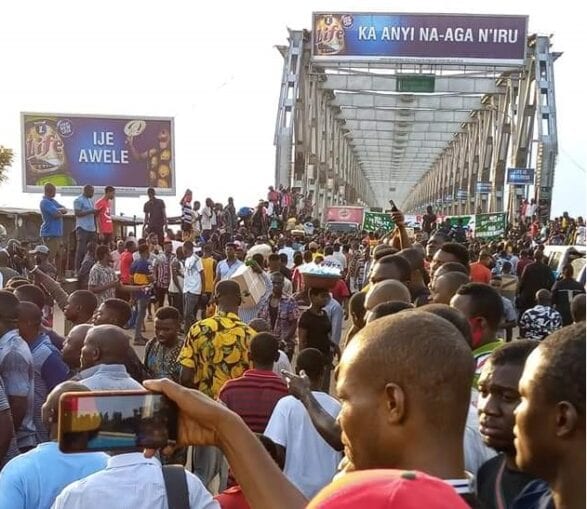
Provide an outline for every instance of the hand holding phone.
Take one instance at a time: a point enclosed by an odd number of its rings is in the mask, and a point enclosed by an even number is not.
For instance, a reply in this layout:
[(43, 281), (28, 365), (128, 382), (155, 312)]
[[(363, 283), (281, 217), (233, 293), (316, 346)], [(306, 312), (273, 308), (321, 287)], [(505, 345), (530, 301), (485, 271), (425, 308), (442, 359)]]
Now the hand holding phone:
[(65, 393), (60, 397), (58, 436), (60, 450), (65, 453), (107, 451), (134, 451), (146, 448), (160, 449), (177, 440), (177, 408), (175, 403), (162, 394), (145, 391), (98, 391), (96, 392), (83, 392)]
[(391, 211), (393, 212), (397, 212), (399, 210), (392, 199), (391, 200), (390, 198), (389, 203), (391, 207)]

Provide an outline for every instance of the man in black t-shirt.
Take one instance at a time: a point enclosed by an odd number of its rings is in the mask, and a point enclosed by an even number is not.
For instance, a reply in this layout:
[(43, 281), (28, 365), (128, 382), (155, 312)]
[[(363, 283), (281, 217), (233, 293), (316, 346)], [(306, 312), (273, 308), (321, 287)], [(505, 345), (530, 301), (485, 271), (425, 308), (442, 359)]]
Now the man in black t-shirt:
[(579, 294), (585, 293), (583, 286), (577, 281), (573, 279), (574, 271), (572, 264), (566, 264), (563, 269), (563, 278), (554, 284), (551, 291), (552, 295), (552, 303), (554, 308), (561, 314), (563, 325), (564, 327), (573, 323), (573, 320), (571, 314), (571, 303), (574, 297)]
[(298, 330), (299, 350), (300, 352), (307, 348), (314, 348), (320, 351), (326, 357), (326, 367), (324, 372), (322, 389), (327, 393), (330, 385), (330, 374), (332, 366), (333, 354), (335, 353), (340, 357), (340, 349), (331, 339), (331, 332), (332, 328), (330, 320), (324, 309), (330, 298), (330, 294), (328, 290), (319, 288), (309, 288), (308, 293), (311, 304), (309, 308), (301, 314), (298, 324)]
[(538, 341), (520, 340), (515, 342), (505, 344), (494, 351), (484, 365), (479, 381), (479, 397), (478, 401), (479, 429), (485, 444), (496, 450), (499, 454), (482, 465), (477, 474), (477, 487), (478, 497), (483, 507), (490, 508), (510, 507), (515, 499), (529, 482), (535, 481), (535, 477), (519, 471), (515, 463), (516, 453), (513, 430), (515, 422), (514, 411), (520, 400), (518, 385), (527, 358), (538, 345)]
[(167, 221), (164, 201), (155, 197), (155, 191), (153, 188), (149, 188), (147, 192), (149, 199), (144, 205), (144, 224), (148, 229), (148, 233), (156, 233), (159, 241), (159, 245), (163, 245), (164, 239), (164, 229), (167, 223)]

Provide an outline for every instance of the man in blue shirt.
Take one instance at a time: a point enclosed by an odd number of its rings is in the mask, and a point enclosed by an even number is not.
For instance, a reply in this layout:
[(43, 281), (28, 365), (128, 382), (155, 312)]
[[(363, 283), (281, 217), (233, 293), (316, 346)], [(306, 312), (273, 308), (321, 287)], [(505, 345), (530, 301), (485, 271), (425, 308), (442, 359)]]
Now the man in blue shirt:
[(18, 330), (18, 312), (19, 302), (16, 296), (7, 291), (0, 290), (0, 377), (3, 381), (11, 412), (17, 440), (17, 445), (22, 453), (36, 445), (36, 434), (33, 419), (34, 395), (34, 374), (32, 356), (27, 344), (20, 336)]
[(42, 314), (39, 308), (31, 302), (21, 302), (19, 306), (19, 331), (21, 336), (27, 343), (32, 353), (34, 372), (34, 423), (36, 428), (38, 444), (49, 439), (49, 430), (45, 428), (41, 416), (41, 408), (45, 401), (49, 392), (57, 385), (69, 378), (70, 370), (63, 360), (61, 354), (51, 342), (49, 338), (41, 329)]
[(83, 187), (83, 193), (74, 200), (74, 210), (76, 218), (76, 243), (75, 266), (76, 272), (79, 268), (86, 251), (86, 247), (89, 241), (96, 241), (96, 229), (95, 216), (98, 212), (95, 208), (92, 199), (94, 192), (94, 188), (90, 184)]
[(51, 433), (51, 442), (39, 444), (36, 448), (11, 460), (0, 473), (0, 508), (49, 509), (62, 490), (71, 483), (105, 468), (109, 457), (103, 452), (67, 454), (60, 452), (57, 440), (59, 398), (64, 392), (88, 392), (88, 388), (79, 383), (68, 381), (57, 386), (49, 395), (42, 409), (43, 421)]
[(40, 235), (45, 245), (49, 248), (50, 256), (50, 261), (58, 267), (60, 266), (60, 249), (61, 239), (63, 235), (63, 216), (67, 213), (67, 209), (55, 200), (56, 189), (53, 184), (47, 183), (44, 188), (44, 195), (40, 203), (40, 209), (43, 220), (40, 230)]

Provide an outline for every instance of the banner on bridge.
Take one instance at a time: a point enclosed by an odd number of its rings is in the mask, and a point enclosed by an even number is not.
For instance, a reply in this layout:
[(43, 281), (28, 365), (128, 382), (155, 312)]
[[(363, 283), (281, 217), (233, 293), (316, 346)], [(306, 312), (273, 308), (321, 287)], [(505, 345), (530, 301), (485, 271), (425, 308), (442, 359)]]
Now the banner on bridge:
[(371, 212), (366, 211), (364, 214), (363, 230), (370, 232), (380, 231), (385, 232), (391, 231), (395, 226), (393, 221), (390, 215), (385, 213)]
[(42, 192), (45, 183), (52, 183), (64, 194), (80, 193), (84, 185), (90, 184), (97, 187), (114, 186), (118, 195), (135, 196), (144, 195), (149, 187), (155, 188), (159, 195), (175, 195), (175, 176), (173, 119), (169, 118), (23, 113), (21, 117), (23, 192)]
[(528, 16), (494, 15), (386, 13), (321, 12), (313, 14), (312, 45), (313, 59), (323, 61), (359, 61), (380, 60), (391, 61), (436, 60), (440, 63), (492, 63), (498, 65), (519, 65), (524, 62), (526, 50)]
[(474, 236), (477, 238), (492, 239), (501, 237), (505, 235), (506, 227), (506, 217), (505, 213), (491, 213), (489, 214), (476, 214), (475, 217)]

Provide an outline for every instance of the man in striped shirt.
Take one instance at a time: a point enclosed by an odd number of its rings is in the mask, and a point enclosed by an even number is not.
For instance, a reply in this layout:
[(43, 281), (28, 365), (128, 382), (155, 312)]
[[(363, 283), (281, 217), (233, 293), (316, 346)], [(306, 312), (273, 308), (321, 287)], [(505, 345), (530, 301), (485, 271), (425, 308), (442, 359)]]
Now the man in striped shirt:
[(288, 390), (281, 377), (273, 373), (273, 364), (279, 359), (278, 342), (274, 335), (267, 333), (259, 333), (252, 339), (250, 347), (250, 358), (252, 362), (253, 368), (245, 372), (241, 377), (227, 381), (220, 391), (218, 399), (230, 409), (239, 415), (251, 430), (256, 433), (263, 433), (275, 406), (281, 398), (288, 395)]

